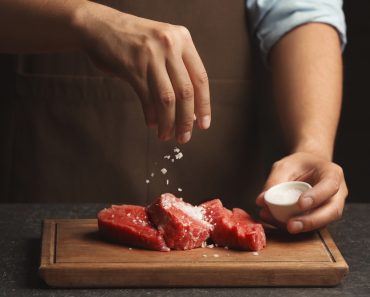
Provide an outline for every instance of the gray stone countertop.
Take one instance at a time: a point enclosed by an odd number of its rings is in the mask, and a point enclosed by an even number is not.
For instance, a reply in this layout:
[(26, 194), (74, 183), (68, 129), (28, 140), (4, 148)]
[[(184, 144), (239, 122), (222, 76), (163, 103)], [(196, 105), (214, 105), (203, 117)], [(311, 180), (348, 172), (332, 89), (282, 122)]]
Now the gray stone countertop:
[(73, 297), (84, 296), (94, 297), (127, 296), (189, 296), (193, 297), (200, 296), (224, 297), (252, 296), (256, 297), (281, 296), (370, 296), (370, 204), (347, 204), (342, 220), (329, 225), (329, 228), (333, 237), (349, 266), (350, 272), (339, 286), (330, 288), (161, 288), (113, 289), (58, 289), (48, 288), (38, 276), (38, 269), (40, 258), (41, 232), (41, 223), (44, 218), (93, 218), (99, 210), (108, 205), (100, 204), (0, 204), (0, 296), (69, 296)]

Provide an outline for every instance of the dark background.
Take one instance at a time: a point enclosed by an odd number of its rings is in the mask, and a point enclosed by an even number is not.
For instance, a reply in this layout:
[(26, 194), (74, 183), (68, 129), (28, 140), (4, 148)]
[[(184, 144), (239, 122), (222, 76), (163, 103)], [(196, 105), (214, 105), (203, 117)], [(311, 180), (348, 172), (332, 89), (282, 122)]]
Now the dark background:
[[(343, 167), (350, 192), (348, 202), (370, 202), (365, 189), (367, 185), (370, 185), (370, 96), (369, 92), (370, 84), (370, 0), (362, 0), (352, 1), (348, 0), (344, 2), (344, 8), (346, 16), (348, 43), (344, 52), (344, 94), (342, 115), (338, 131), (334, 160)], [(12, 80), (7, 69), (12, 66), (12, 57), (0, 55), (0, 85), (2, 90), (14, 82)], [(7, 104), (11, 104), (5, 99), (6, 95), (3, 90), (1, 97), (2, 103), (0, 110), (0, 138), (4, 138), (10, 129), (5, 125), (9, 122), (7, 118), (12, 116), (5, 112)], [(266, 149), (266, 173), (273, 161), (279, 158), (280, 149)], [(267, 139), (271, 137), (274, 131), (270, 126), (265, 129), (263, 137)], [(7, 148), (1, 141), (0, 153), (3, 153)], [(8, 182), (2, 179), (0, 187)], [(0, 164), (5, 169), (10, 164)]]
[(348, 0), (344, 2), (344, 8), (346, 16), (348, 43), (344, 53), (344, 94), (342, 115), (337, 138), (335, 154), (335, 161), (343, 167), (349, 187), (349, 201), (354, 202), (370, 202), (370, 198), (367, 193), (366, 189), (370, 182), (370, 96), (369, 92), (370, 80), (370, 1), (366, 0), (358, 1), (352, 1)]

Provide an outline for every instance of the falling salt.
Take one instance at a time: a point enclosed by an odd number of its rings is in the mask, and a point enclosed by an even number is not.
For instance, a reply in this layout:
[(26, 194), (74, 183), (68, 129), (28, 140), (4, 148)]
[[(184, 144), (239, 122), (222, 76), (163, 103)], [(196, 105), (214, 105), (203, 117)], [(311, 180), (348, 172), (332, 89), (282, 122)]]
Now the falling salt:
[(173, 151), (176, 153), (179, 153), (180, 151), (180, 149), (176, 147), (175, 147)]
[(149, 179), (146, 179), (146, 184), (149, 184), (150, 183)]
[(166, 155), (165, 154), (164, 159), (168, 159), (168, 160), (172, 157), (170, 155)]
[(166, 185), (169, 185), (169, 179), (166, 180)]
[(175, 155), (176, 160), (177, 159), (181, 159), (183, 156), (183, 155), (180, 151), (179, 153)]
[(167, 173), (167, 169), (166, 168), (162, 168), (161, 170), (162, 174), (166, 174)]
[(154, 173), (152, 172), (150, 176), (153, 177), (154, 177)]
[(182, 192), (182, 188), (178, 188), (178, 191), (181, 192)]
[(173, 159), (171, 159), (171, 161), (173, 164), (175, 160)]

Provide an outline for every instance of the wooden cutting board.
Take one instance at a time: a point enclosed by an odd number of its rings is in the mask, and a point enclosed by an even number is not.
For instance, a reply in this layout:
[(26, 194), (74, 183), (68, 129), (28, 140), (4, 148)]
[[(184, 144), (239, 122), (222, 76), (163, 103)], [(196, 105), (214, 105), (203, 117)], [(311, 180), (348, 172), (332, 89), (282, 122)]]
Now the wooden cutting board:
[(157, 252), (127, 247), (102, 240), (98, 234), (97, 219), (72, 219), (70, 220), (45, 220), (43, 226), (42, 250), (40, 272), (41, 276), (48, 285), (56, 287), (198, 287), (208, 286), (212, 287), (245, 286), (332, 286), (338, 284), (348, 272), (348, 266), (327, 230), (323, 229), (314, 233), (293, 236), (273, 231), (267, 233), (267, 247), (258, 253), (229, 250), (222, 248), (202, 248), (185, 251)]

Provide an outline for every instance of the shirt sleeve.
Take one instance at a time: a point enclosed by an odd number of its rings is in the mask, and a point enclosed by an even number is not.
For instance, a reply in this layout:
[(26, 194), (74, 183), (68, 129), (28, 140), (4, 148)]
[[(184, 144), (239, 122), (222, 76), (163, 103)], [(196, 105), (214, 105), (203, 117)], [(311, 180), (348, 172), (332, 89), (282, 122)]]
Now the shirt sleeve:
[(334, 27), (338, 33), (341, 41), (342, 51), (347, 43), (346, 34), (346, 27), (344, 14), (342, 8), (342, 0), (246, 0), (246, 3), (253, 32), (257, 36), (262, 54), (266, 58), (270, 50), (277, 41), (287, 33), (298, 26), (306, 23), (315, 22), (325, 23)]

